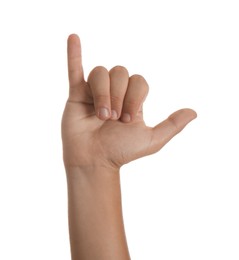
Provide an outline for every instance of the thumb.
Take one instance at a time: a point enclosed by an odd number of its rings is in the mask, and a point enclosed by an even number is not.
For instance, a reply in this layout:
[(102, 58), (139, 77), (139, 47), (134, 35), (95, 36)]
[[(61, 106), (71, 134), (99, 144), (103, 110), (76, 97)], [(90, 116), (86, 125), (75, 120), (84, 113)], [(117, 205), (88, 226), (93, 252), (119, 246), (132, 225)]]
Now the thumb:
[(197, 115), (195, 111), (191, 109), (182, 109), (177, 111), (172, 114), (165, 120), (153, 128), (152, 135), (152, 140), (150, 149), (152, 154), (158, 151), (168, 142), (176, 135), (183, 130), (184, 127), (190, 122), (197, 117)]
[(85, 82), (84, 79), (82, 63), (81, 46), (80, 40), (77, 34), (71, 34), (68, 38), (67, 44), (67, 48), (68, 68), (68, 74), (70, 87), (71, 89), (78, 88)]

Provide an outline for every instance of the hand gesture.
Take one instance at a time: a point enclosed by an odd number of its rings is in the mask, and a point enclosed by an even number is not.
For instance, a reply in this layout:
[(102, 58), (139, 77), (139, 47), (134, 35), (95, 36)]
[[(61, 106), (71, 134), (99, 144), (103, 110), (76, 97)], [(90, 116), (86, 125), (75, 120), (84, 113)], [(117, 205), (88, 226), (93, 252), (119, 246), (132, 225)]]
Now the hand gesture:
[(129, 76), (127, 69), (121, 66), (116, 66), (109, 71), (105, 68), (100, 66), (93, 69), (89, 75), (87, 82), (83, 74), (80, 38), (76, 35), (70, 35), (68, 39), (68, 55), (69, 95), (62, 118), (62, 135), (64, 160), (65, 166), (87, 168), (98, 167), (115, 168), (119, 169), (122, 165), (141, 157), (157, 152), (173, 137), (178, 133), (192, 120), (196, 117), (196, 113), (190, 109), (182, 109), (172, 114), (165, 120), (154, 127), (149, 127), (145, 125), (142, 108), (149, 89), (147, 82), (142, 76), (138, 75)]

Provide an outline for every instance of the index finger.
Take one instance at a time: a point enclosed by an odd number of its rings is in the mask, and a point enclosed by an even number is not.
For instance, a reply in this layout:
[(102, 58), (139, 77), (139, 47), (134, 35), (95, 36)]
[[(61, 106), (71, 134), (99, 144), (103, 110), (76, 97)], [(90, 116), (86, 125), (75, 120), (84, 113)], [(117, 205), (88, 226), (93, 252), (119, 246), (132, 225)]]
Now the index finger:
[(67, 45), (67, 49), (68, 67), (68, 71), (69, 83), (71, 88), (79, 87), (81, 84), (85, 82), (84, 79), (83, 69), (82, 64), (81, 45), (79, 37), (75, 34), (71, 34), (68, 38)]

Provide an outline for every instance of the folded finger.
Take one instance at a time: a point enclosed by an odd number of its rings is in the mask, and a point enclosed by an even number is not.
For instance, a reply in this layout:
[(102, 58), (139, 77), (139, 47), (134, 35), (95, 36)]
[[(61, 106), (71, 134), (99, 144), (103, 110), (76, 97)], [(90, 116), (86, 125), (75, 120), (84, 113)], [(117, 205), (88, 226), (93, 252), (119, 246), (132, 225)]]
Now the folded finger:
[(142, 106), (145, 99), (148, 93), (149, 89), (148, 85), (146, 81), (142, 76), (138, 75), (134, 75), (130, 77), (128, 86), (124, 100), (121, 117), (122, 122), (129, 122), (134, 121), (137, 116), (138, 113), (142, 110)]
[(121, 66), (117, 66), (113, 68), (112, 68), (109, 73), (110, 77), (110, 85), (111, 105), (111, 119), (116, 120), (121, 116), (121, 113), (123, 105), (125, 94), (126, 93), (129, 79), (129, 75), (127, 69)]
[(109, 74), (106, 68), (102, 67), (103, 66), (98, 66), (92, 70), (88, 78), (88, 82), (91, 90), (94, 102), (94, 106), (95, 108), (96, 114), (101, 120), (105, 120), (110, 118), (111, 114), (110, 92), (110, 81)]

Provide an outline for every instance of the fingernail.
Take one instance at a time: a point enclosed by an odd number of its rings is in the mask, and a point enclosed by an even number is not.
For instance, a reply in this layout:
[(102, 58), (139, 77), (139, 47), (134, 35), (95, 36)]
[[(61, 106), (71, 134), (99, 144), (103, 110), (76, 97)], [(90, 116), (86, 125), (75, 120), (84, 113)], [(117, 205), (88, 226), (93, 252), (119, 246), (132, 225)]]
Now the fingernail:
[(111, 113), (111, 119), (115, 120), (116, 119), (118, 118), (117, 112), (114, 110), (112, 110)]
[(127, 123), (131, 121), (131, 118), (130, 114), (126, 113), (124, 113), (121, 118), (122, 121)]
[(105, 119), (109, 118), (110, 114), (108, 109), (106, 108), (100, 108), (99, 111), (99, 116), (101, 119)]

